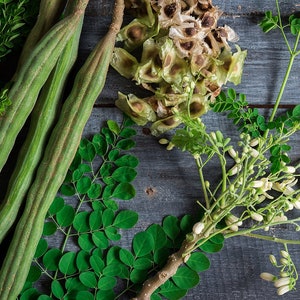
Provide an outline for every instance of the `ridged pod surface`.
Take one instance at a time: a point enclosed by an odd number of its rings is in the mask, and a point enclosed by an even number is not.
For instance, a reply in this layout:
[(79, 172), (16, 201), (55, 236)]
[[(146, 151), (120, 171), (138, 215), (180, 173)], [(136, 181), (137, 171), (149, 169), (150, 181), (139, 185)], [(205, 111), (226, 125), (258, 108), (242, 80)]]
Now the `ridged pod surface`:
[(57, 115), (58, 108), (60, 105), (63, 91), (69, 72), (76, 61), (79, 43), (79, 39), (82, 27), (83, 19), (83, 15), (81, 25), (77, 28), (76, 33), (70, 40), (59, 58), (55, 67), (42, 90), (35, 106), (31, 114), (30, 126), (26, 138), (18, 155), (18, 159), (11, 177), (5, 197), (0, 206), (0, 244), (15, 221), (20, 207), (24, 199), (35, 174), (36, 168), (42, 157), (43, 151)]
[(85, 8), (82, 4), (83, 0), (80, 0), (79, 8), (72, 14), (63, 19), (55, 25), (52, 28), (40, 41), (27, 59), (26, 63), (22, 65), (8, 94), (8, 97), (12, 103), (7, 109), (4, 115), (0, 119), (0, 171), (1, 171), (13, 147), (17, 136), (23, 127), (36, 102), (39, 92), (45, 83), (67, 43), (70, 39), (79, 23)]
[(58, 190), (64, 179), (68, 169), (76, 153), (82, 134), (82, 132), (89, 118), (95, 102), (102, 90), (106, 81), (106, 77), (115, 43), (116, 36), (119, 31), (122, 24), (124, 5), (124, 0), (116, 0), (112, 23), (106, 35), (96, 46), (76, 76), (73, 88), (69, 96), (66, 100), (61, 111), (59, 119), (51, 135), (48, 143), (46, 147), (44, 156), (38, 168), (36, 178), (29, 191), (26, 204), (25, 209), (18, 223), (0, 273), (0, 300), (15, 300), (20, 292), (26, 279), (36, 248), (42, 234), (44, 220), (47, 212)]

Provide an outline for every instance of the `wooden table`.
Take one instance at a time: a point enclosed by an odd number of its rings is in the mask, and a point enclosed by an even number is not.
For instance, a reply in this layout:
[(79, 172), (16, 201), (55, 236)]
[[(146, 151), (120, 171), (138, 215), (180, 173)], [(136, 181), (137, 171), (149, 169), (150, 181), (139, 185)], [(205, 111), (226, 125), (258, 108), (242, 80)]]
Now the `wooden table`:
[[(129, 202), (121, 203), (123, 208), (132, 209), (139, 213), (139, 221), (134, 230), (126, 231), (121, 246), (129, 247), (133, 234), (138, 231), (143, 230), (153, 223), (161, 223), (162, 219), (167, 215), (181, 216), (185, 214), (193, 214), (198, 208), (196, 203), (202, 196), (196, 168), (193, 160), (188, 154), (182, 154), (179, 150), (167, 151), (158, 143), (158, 139), (148, 134), (146, 130), (140, 126), (136, 140), (137, 145), (133, 152), (139, 159), (138, 176), (134, 183), (137, 193), (136, 198)], [(237, 90), (247, 95), (248, 102), (252, 105), (261, 108), (267, 116), (270, 108), (273, 104), (281, 83), (287, 63), (287, 50), (278, 30), (265, 35), (257, 25), (267, 10), (275, 10), (275, 1), (267, 0), (241, 0), (223, 1), (217, 0), (213, 3), (219, 6), (224, 12), (220, 22), (228, 25), (235, 29), (240, 38), (238, 43), (242, 48), (248, 50), (243, 79)], [(273, 270), (268, 260), (269, 253), (277, 255), (282, 248), (281, 245), (242, 237), (226, 240), (224, 249), (219, 253), (209, 255), (211, 262), (211, 268), (207, 271), (202, 273), (199, 286), (190, 291), (184, 299), (218, 300), (222, 299), (238, 300), (242, 299), (253, 300), (275, 299), (288, 300), (300, 299), (300, 290), (281, 297), (277, 296), (275, 288), (270, 284), (261, 280), (259, 276), (261, 272)], [(114, 70), (110, 70), (104, 90), (97, 102), (84, 133), (86, 137), (98, 132), (101, 125), (108, 119), (121, 120), (122, 114), (114, 105), (118, 90), (124, 93), (139, 92), (135, 84), (119, 76)], [(82, 63), (98, 40), (104, 35), (110, 22), (111, 13), (113, 4), (113, 0), (91, 0), (86, 13), (85, 23), (80, 48), (78, 66)], [(298, 61), (292, 73), (285, 96), (284, 106), (282, 110), (299, 103), (299, 69), (300, 65)], [(221, 128), (224, 133), (233, 134), (232, 124), (226, 118), (209, 113), (202, 118), (209, 129), (214, 130)], [(300, 2), (296, 0), (286, 0), (281, 3), (282, 10), (285, 16), (300, 10)], [(291, 143), (293, 147), (292, 158), (297, 159), (300, 153), (298, 148), (300, 139), (299, 134)], [(300, 233), (290, 234), (286, 227), (281, 227), (277, 232), (285, 237), (300, 239)], [(215, 168), (211, 168), (208, 175), (211, 180), (219, 176)], [(293, 252), (300, 266), (300, 247), (294, 247)]]
[[(122, 204), (139, 212), (140, 218), (136, 230), (143, 230), (152, 223), (160, 223), (163, 217), (170, 214), (177, 216), (194, 212), (197, 208), (196, 201), (202, 197), (196, 169), (192, 158), (177, 151), (167, 151), (158, 143), (156, 138), (146, 134), (144, 128), (138, 128), (139, 133), (137, 137), (137, 146), (134, 151), (141, 161), (138, 170), (139, 176), (134, 182), (137, 192), (135, 199), (131, 203)], [(224, 12), (220, 22), (228, 25), (235, 29), (240, 38), (238, 44), (244, 49), (249, 50), (245, 65), (243, 79), (237, 90), (247, 95), (248, 102), (252, 105), (260, 108), (268, 115), (268, 107), (272, 105), (279, 89), (287, 64), (287, 54), (286, 47), (278, 30), (265, 35), (257, 25), (267, 10), (275, 11), (275, 1), (265, 0), (260, 1), (250, 0), (233, 0), (231, 1), (214, 1)], [(217, 300), (222, 299), (238, 300), (243, 299), (252, 300), (277, 299), (300, 299), (300, 292), (298, 291), (279, 297), (274, 287), (260, 279), (259, 274), (264, 271), (273, 271), (268, 260), (269, 253), (277, 254), (282, 249), (280, 245), (247, 238), (240, 237), (227, 240), (224, 248), (220, 253), (209, 255), (212, 263), (209, 270), (201, 274), (201, 281), (199, 286), (190, 291), (185, 299)], [(125, 93), (138, 91), (134, 84), (119, 76), (115, 71), (110, 70), (105, 89), (99, 99), (85, 131), (86, 136), (97, 132), (101, 123), (109, 118), (117, 120), (121, 117), (120, 111), (113, 106), (119, 90)], [(84, 58), (98, 39), (104, 34), (110, 19), (110, 14), (112, 5), (110, 0), (91, 0), (86, 16), (86, 21), (80, 51), (80, 57)], [(299, 102), (299, 70), (300, 64), (298, 60), (291, 75), (282, 110)], [(232, 124), (224, 117), (217, 116), (209, 112), (203, 119), (209, 129), (216, 130), (220, 128), (226, 133), (232, 133)], [(300, 2), (295, 0), (280, 1), (284, 17), (300, 10)], [(299, 135), (292, 141), (293, 147), (292, 157), (296, 159), (299, 154)], [(296, 259), (300, 264), (300, 247), (293, 247)], [(277, 231), (284, 236), (291, 235), (286, 228), (282, 228)], [(212, 167), (210, 177), (215, 179), (218, 175)], [(133, 232), (129, 232), (128, 237), (128, 243), (130, 243)], [(299, 240), (300, 233), (290, 236)]]

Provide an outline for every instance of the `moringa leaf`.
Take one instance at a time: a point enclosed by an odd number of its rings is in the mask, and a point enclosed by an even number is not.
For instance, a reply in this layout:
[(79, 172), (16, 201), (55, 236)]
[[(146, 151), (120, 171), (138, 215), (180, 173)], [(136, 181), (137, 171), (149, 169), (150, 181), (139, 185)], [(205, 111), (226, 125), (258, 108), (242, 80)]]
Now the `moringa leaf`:
[(59, 264), (59, 271), (66, 275), (70, 275), (75, 273), (78, 271), (76, 263), (76, 253), (71, 251), (64, 254), (63, 255), (60, 259)]
[(179, 268), (176, 273), (172, 278), (172, 279), (179, 288), (184, 289), (189, 289), (195, 286), (199, 283), (199, 276), (197, 272), (189, 268), (184, 266)]
[(138, 215), (135, 211), (129, 210), (124, 210), (119, 212), (114, 220), (112, 225), (123, 229), (127, 229), (131, 228), (137, 223), (138, 219)]
[(192, 253), (186, 264), (193, 270), (197, 272), (201, 272), (206, 270), (209, 269), (210, 265), (210, 261), (204, 253), (200, 252), (196, 252)]
[(154, 251), (154, 240), (151, 234), (145, 231), (144, 232), (140, 232), (135, 235), (133, 239), (133, 248), (134, 252), (137, 257), (141, 257), (146, 255), (150, 253), (153, 249)]

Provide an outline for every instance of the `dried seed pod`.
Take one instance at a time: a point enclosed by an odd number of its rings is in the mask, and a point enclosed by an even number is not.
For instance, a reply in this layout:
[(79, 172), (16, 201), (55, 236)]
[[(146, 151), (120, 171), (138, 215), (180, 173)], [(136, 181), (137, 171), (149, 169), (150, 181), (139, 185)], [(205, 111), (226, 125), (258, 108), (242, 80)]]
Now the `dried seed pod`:
[(196, 6), (193, 11), (193, 15), (200, 18), (207, 12), (214, 12), (214, 11), (219, 9), (212, 5), (212, 0), (198, 0), (198, 2)]
[(138, 84), (147, 83), (157, 83), (162, 81), (162, 72), (161, 68), (157, 67), (157, 66), (153, 60), (149, 60), (143, 64), (139, 64), (136, 70), (135, 77), (134, 75), (134, 79)]
[[(246, 52), (237, 47), (237, 52), (233, 54), (227, 41), (237, 41), (237, 34), (228, 26), (218, 27), (217, 23), (222, 13), (218, 8), (212, 5), (212, 0), (126, 0), (126, 6), (130, 9), (135, 9), (135, 16), (141, 16), (122, 29), (119, 35), (119, 41), (123, 41), (125, 48), (129, 51), (142, 46), (142, 53), (140, 61), (136, 63), (129, 55), (123, 55), (122, 59), (116, 60), (116, 69), (123, 73), (127, 78), (131, 78), (144, 88), (152, 92), (153, 96), (138, 101), (145, 101), (155, 115), (156, 124), (153, 124), (152, 131), (156, 134), (164, 132), (177, 126), (180, 122), (174, 119), (173, 114), (175, 110), (180, 113), (189, 111), (192, 117), (200, 116), (207, 111), (209, 102), (213, 102), (220, 92), (223, 85), (228, 81), (239, 84)], [(136, 113), (127, 102), (126, 106), (131, 115)], [(141, 115), (139, 122), (145, 122), (149, 118)]]
[(157, 34), (159, 30), (158, 26), (149, 26), (148, 24), (142, 23), (139, 19), (135, 19), (130, 23), (126, 26), (123, 27), (120, 31), (117, 38), (117, 41), (122, 41), (124, 44), (124, 49), (131, 51), (142, 45), (147, 39)]
[(138, 62), (135, 57), (125, 50), (126, 49), (120, 48), (115, 48), (114, 51), (111, 62), (111, 66), (118, 72), (123, 76), (126, 78), (131, 79), (134, 77), (138, 64)]
[(154, 25), (155, 21), (155, 18), (154, 13), (152, 9), (152, 1), (154, 6), (154, 1), (144, 0), (125, 0), (125, 7), (128, 12), (132, 15), (137, 17), (138, 18), (142, 18), (146, 25), (150, 27)]
[(158, 19), (159, 23), (162, 28), (166, 28), (173, 24), (180, 24), (182, 21), (181, 9), (180, 2), (179, 0), (158, 0), (158, 6), (160, 7)]
[(183, 80), (188, 76), (192, 79), (192, 75), (190, 72), (189, 66), (186, 60), (183, 59), (178, 56), (176, 49), (171, 39), (167, 38), (161, 40), (160, 49), (160, 55), (162, 62), (162, 72), (161, 74), (163, 79), (170, 84), (175, 85), (174, 88), (177, 88), (178, 93), (183, 91), (184, 84)]
[(178, 126), (181, 122), (176, 116), (169, 116), (169, 117), (157, 121), (153, 123), (150, 129), (152, 134), (155, 136), (157, 136)]
[(184, 102), (180, 105), (179, 106), (179, 112), (185, 112), (189, 111), (191, 118), (197, 118), (206, 113), (209, 107), (208, 103), (210, 102), (204, 97), (199, 96), (201, 95), (194, 94), (191, 99), (189, 103), (185, 102)]
[(119, 92), (118, 94), (118, 98), (115, 103), (117, 107), (127, 114), (129, 116), (139, 125), (144, 125), (148, 122), (153, 122), (157, 119), (155, 113), (150, 105), (146, 103), (147, 102), (142, 99), (138, 98), (132, 94), (130, 94), (127, 96)]

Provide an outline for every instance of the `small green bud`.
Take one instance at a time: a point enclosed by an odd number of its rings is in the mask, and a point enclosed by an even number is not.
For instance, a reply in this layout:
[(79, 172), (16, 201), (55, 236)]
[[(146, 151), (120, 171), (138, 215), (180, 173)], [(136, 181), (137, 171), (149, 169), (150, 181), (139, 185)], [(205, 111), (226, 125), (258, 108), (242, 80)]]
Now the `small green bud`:
[(250, 217), (254, 220), (258, 222), (262, 222), (263, 220), (263, 216), (260, 214), (256, 212), (251, 212), (250, 215)]
[(289, 260), (285, 258), (281, 258), (280, 261), (281, 264), (285, 266), (289, 265), (290, 264)]
[(277, 279), (274, 283), (274, 286), (278, 288), (286, 285), (289, 285), (290, 281), (290, 278), (288, 277), (285, 277)]
[(275, 256), (271, 254), (270, 256), (269, 254), (269, 259), (272, 265), (276, 266), (277, 265), (277, 261)]
[(280, 271), (280, 276), (284, 278), (284, 277), (288, 277), (291, 275), (287, 272), (282, 271), (281, 273)]
[(257, 158), (259, 156), (259, 152), (255, 149), (254, 148), (250, 148), (249, 150), (250, 154), (253, 158)]
[(253, 147), (257, 146), (259, 143), (259, 139), (257, 138), (253, 139), (250, 141), (250, 146)]
[(192, 230), (194, 231), (192, 232), (198, 235), (201, 234), (205, 226), (203, 222), (199, 222), (195, 223)]
[(170, 151), (171, 150), (176, 146), (171, 142), (170, 142), (167, 147), (166, 149)]
[(234, 159), (236, 159), (238, 156), (237, 152), (231, 147), (228, 151), (228, 154)]
[(191, 242), (194, 241), (194, 237), (195, 238), (193, 233), (188, 233), (186, 236), (186, 238), (187, 242)]
[(284, 250), (281, 250), (280, 253), (282, 257), (287, 259), (291, 257), (290, 256), (288, 252)]
[(215, 141), (217, 141), (216, 133), (215, 132), (211, 132), (210, 134), (211, 138)]
[(290, 291), (290, 287), (289, 285), (286, 285), (282, 286), (277, 289), (277, 294), (280, 296)]
[(165, 138), (161, 138), (159, 141), (159, 144), (163, 145), (167, 145), (169, 142), (169, 140)]
[(240, 171), (241, 167), (241, 166), (237, 164), (231, 168), (228, 172), (229, 177), (230, 176), (234, 176), (235, 175)]
[(216, 137), (218, 142), (223, 144), (224, 137), (223, 136), (222, 132), (218, 130), (217, 132), (216, 130)]
[(260, 274), (260, 276), (263, 280), (271, 282), (277, 279), (277, 278), (276, 276), (272, 274), (267, 272), (264, 272)]

